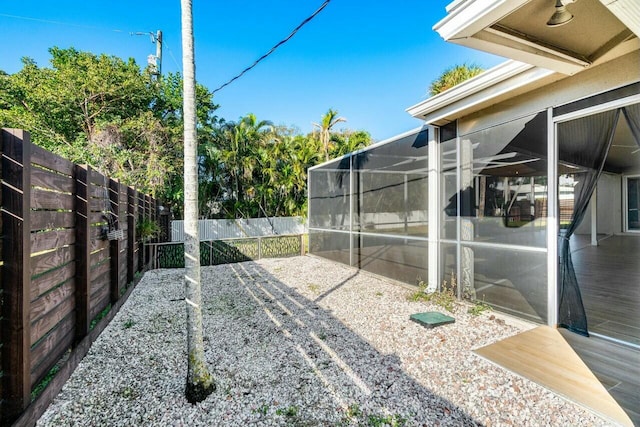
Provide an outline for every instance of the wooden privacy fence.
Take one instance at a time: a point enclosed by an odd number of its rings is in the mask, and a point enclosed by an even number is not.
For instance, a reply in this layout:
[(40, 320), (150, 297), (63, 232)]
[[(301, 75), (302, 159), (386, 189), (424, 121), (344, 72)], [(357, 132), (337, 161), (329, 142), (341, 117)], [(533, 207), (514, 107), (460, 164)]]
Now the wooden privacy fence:
[[(157, 220), (158, 203), (154, 199), (104, 176), (89, 167), (79, 166), (30, 143), (29, 134), (22, 130), (2, 129), (0, 135), (2, 193), (0, 200), (2, 209), (1, 222), (0, 278), (2, 285), (2, 327), (0, 331), (2, 374), (0, 389), (0, 424), (11, 423), (31, 405), (33, 389), (64, 355), (81, 344), (88, 349), (87, 338), (96, 339), (91, 332), (92, 323), (112, 305), (121, 305), (123, 296), (137, 272), (147, 269), (151, 262), (151, 250), (143, 248), (136, 237), (136, 223), (142, 219)], [(105, 236), (107, 231), (112, 231), (109, 241)]]

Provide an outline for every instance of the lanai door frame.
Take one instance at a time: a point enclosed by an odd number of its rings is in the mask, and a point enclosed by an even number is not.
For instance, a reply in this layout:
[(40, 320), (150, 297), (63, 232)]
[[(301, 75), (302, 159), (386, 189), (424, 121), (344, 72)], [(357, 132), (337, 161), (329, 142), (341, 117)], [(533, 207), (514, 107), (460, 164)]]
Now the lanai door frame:
[(555, 327), (558, 323), (558, 266), (558, 233), (559, 229), (558, 192), (558, 164), (559, 160), (557, 134), (558, 124), (634, 104), (640, 103), (640, 94), (636, 94), (557, 116), (553, 116), (553, 107), (548, 108), (548, 172), (549, 181), (548, 192), (547, 234), (547, 242), (548, 304), (548, 325)]
[(629, 208), (628, 201), (629, 203), (628, 184), (628, 179), (640, 179), (640, 174), (631, 174), (629, 175), (623, 175), (622, 180), (622, 201), (623, 205), (622, 209), (623, 215), (623, 232), (631, 234), (640, 234), (640, 230), (635, 230), (629, 229)]

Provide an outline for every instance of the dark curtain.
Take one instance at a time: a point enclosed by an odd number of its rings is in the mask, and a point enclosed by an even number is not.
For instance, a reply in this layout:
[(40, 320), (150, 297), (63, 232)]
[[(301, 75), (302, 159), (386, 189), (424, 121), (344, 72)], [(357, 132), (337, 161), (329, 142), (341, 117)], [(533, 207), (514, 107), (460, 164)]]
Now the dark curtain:
[(617, 109), (570, 121), (558, 125), (558, 134), (560, 162), (580, 168), (576, 174), (580, 184), (574, 197), (574, 206), (572, 220), (568, 227), (560, 232), (559, 239), (560, 252), (559, 309), (559, 326), (588, 337), (587, 321), (580, 291), (571, 257), (570, 238), (583, 219), (588, 205), (604, 166), (613, 138), (620, 111)]
[(627, 106), (622, 109), (625, 117), (628, 123), (635, 141), (640, 148), (640, 104), (635, 104), (633, 105)]

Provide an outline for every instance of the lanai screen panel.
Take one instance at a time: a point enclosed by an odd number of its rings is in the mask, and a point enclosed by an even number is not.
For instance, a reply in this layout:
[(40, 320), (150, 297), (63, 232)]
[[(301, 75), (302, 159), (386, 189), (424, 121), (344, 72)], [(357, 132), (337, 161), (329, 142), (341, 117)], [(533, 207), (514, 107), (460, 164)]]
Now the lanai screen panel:
[(486, 302), (501, 310), (536, 321), (545, 322), (547, 315), (546, 225), (548, 188), (547, 167), (547, 126), (546, 113), (542, 112), (458, 137), (441, 143), (441, 254), (442, 280), (450, 281), (452, 273), (456, 275), (461, 294), (467, 298)]
[(428, 252), (428, 131), (423, 129), (353, 154), (309, 170), (309, 221), (310, 253), (354, 266), (373, 273), (411, 284), (427, 280)]
[(350, 261), (350, 208), (351, 200), (350, 177), (350, 157), (347, 156), (309, 171), (309, 249), (311, 253), (349, 265)]
[(352, 264), (364, 270), (411, 284), (427, 280), (428, 252), (428, 138), (427, 130), (419, 132), (386, 144), (355, 154), (353, 158), (353, 247)]

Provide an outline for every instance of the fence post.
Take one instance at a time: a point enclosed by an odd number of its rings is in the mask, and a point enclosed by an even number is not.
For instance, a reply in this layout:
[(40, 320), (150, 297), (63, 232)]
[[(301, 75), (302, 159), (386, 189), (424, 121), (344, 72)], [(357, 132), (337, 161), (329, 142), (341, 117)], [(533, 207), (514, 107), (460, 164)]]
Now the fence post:
[(303, 256), (305, 255), (304, 239), (304, 235), (302, 234), (299, 235), (300, 245), (300, 255)]
[[(110, 299), (111, 303), (115, 303), (119, 298), (119, 288), (120, 266), (119, 260), (120, 248), (120, 239), (118, 239), (109, 241), (110, 263), (110, 268), (111, 272), (110, 277)], [(118, 180), (113, 179), (109, 179), (108, 188), (109, 199), (111, 214), (111, 218), (119, 219), (119, 190), (120, 185)]]
[(262, 237), (258, 237), (258, 260), (262, 258)]
[(30, 367), (31, 360), (30, 347), (30, 288), (31, 276), (30, 253), (30, 236), (31, 226), (30, 215), (31, 189), (30, 168), (31, 148), (29, 132), (13, 129), (1, 129), (0, 134), (2, 161), (2, 194), (3, 208), (2, 217), (3, 251), (2, 258), (4, 262), (2, 267), (3, 309), (3, 330), (4, 346), (2, 350), (2, 366), (5, 378), (3, 390), (5, 403), (2, 413), (3, 422), (16, 418), (29, 403), (31, 390)]
[(135, 216), (136, 209), (135, 208), (135, 190), (131, 187), (127, 187), (127, 221), (128, 225), (127, 236), (127, 283), (132, 283), (134, 279), (136, 270), (136, 264), (134, 261), (136, 237), (136, 226), (137, 222)]
[[(136, 195), (137, 213), (136, 218), (138, 222), (144, 220), (144, 201), (140, 192), (136, 191)], [(138, 271), (144, 271), (144, 245), (140, 240), (138, 247)]]
[(75, 165), (76, 185), (76, 342), (80, 342), (89, 332), (90, 320), (90, 264), (91, 240), (90, 229), (91, 221), (90, 190), (91, 176), (92, 170), (90, 166), (84, 166)]
[[(146, 220), (151, 221), (152, 219), (151, 211), (150, 206), (150, 199), (149, 195), (145, 194), (143, 195), (144, 211), (144, 216)], [(144, 252), (144, 256), (143, 267), (145, 271), (149, 270), (150, 256), (150, 246), (146, 243), (150, 243), (150, 239), (145, 243), (143, 243)]]

